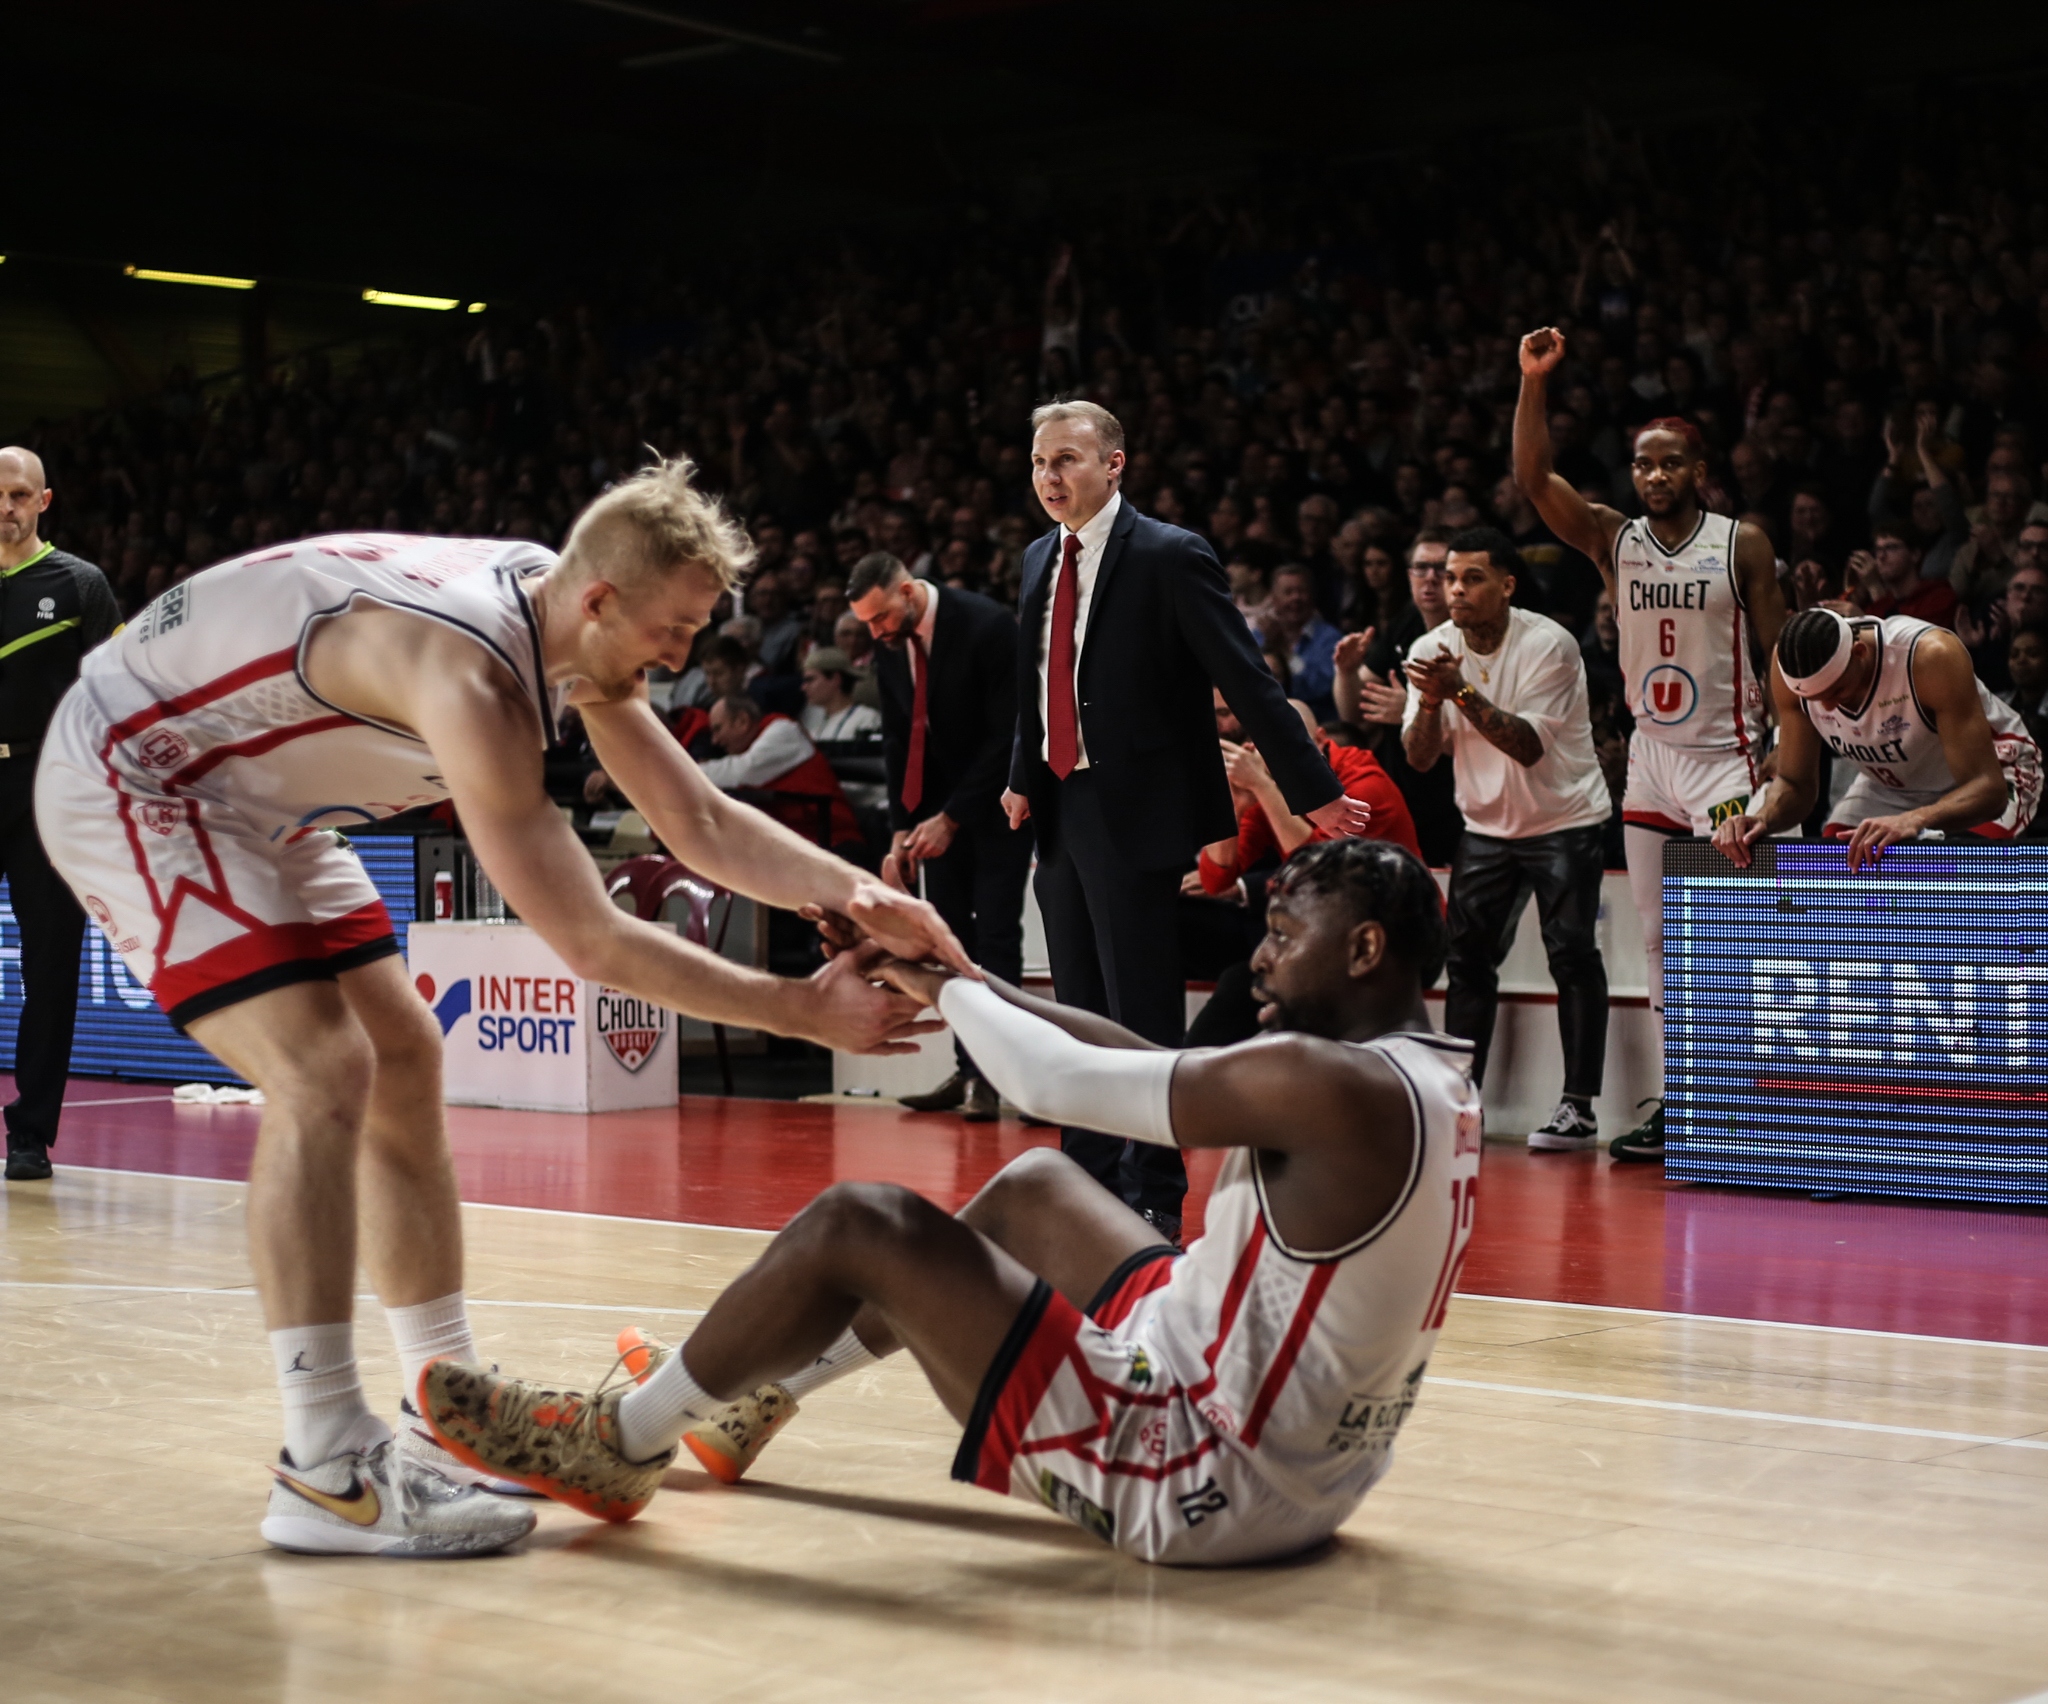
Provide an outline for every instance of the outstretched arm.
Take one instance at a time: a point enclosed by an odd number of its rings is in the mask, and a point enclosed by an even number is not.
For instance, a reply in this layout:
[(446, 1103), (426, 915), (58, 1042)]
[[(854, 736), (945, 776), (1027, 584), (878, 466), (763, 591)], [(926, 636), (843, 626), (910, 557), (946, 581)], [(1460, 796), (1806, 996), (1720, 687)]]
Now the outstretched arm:
[(1522, 377), (1513, 430), (1513, 463), (1516, 482), (1549, 527), (1565, 543), (1590, 559), (1599, 570), (1611, 596), (1615, 591), (1611, 545), (1624, 520), (1616, 510), (1589, 502), (1553, 469), (1547, 405), (1547, 376), (1561, 363), (1565, 350), (1564, 335), (1553, 328), (1542, 328), (1523, 337), (1520, 349)]
[(642, 693), (619, 702), (582, 706), (585, 724), (602, 768), (647, 820), (661, 841), (686, 863), (715, 882), (766, 903), (794, 911), (814, 904), (848, 917), (894, 953), (936, 958), (974, 975), (969, 961), (951, 930), (926, 903), (882, 884), (755, 810), (721, 794), (661, 725)]
[(1311, 1037), (1285, 1034), (1227, 1048), (1175, 1050), (1160, 1047), (1102, 1018), (1040, 999), (992, 977), (977, 985), (922, 966), (890, 964), (878, 971), (888, 983), (936, 1006), (998, 1090), (1033, 1116), (1159, 1145), (1189, 1148), (1254, 1146), (1272, 1152), (1298, 1152), (1351, 1142), (1378, 1119), (1397, 1119), (1403, 1128), (1411, 1116), (1406, 1091), (1394, 1072), (1366, 1056)]

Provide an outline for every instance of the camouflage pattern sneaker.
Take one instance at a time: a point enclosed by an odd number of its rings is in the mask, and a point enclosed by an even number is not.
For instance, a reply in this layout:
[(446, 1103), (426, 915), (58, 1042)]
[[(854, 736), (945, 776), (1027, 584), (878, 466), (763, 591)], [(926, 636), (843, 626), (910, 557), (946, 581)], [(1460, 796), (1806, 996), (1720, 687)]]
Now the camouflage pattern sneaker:
[[(687, 1429), (681, 1440), (705, 1471), (726, 1484), (737, 1484), (770, 1441), (800, 1410), (797, 1401), (782, 1385), (768, 1383)], [(643, 1382), (675, 1352), (673, 1347), (631, 1325), (620, 1332), (616, 1344), (620, 1364), (639, 1384)]]
[(631, 1462), (619, 1450), (618, 1407), (627, 1386), (603, 1384), (595, 1393), (565, 1391), (503, 1376), (485, 1367), (443, 1359), (430, 1363), (420, 1376), (417, 1404), (436, 1438), (457, 1460), (481, 1472), (519, 1482), (598, 1520), (629, 1521), (651, 1501), (676, 1453), (672, 1448), (645, 1462)]
[(435, 1440), (410, 1397), (401, 1397), (399, 1425), (396, 1429), (397, 1446), (401, 1454), (459, 1485), (473, 1485), (496, 1496), (524, 1499), (537, 1498), (542, 1494), (521, 1483), (481, 1473), (456, 1459)]
[(296, 1553), (442, 1558), (476, 1556), (496, 1552), (526, 1536), (537, 1523), (533, 1510), (450, 1480), (411, 1459), (388, 1437), (369, 1450), (346, 1452), (309, 1468), (299, 1468), (287, 1453), (281, 1454), (261, 1535), (273, 1546)]

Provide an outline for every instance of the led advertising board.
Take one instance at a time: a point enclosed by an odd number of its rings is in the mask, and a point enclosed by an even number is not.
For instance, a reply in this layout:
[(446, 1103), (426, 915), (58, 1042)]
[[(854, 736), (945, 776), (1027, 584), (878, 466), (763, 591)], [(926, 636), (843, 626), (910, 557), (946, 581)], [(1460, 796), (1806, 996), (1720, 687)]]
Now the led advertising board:
[(2007, 1204), (2048, 1205), (2048, 845), (1912, 843), (1889, 849), (1876, 870), (1850, 874), (1838, 843), (1764, 842), (1750, 871), (1738, 871), (1702, 840), (1670, 842), (1664, 860), (1666, 1176), (1680, 1180)]

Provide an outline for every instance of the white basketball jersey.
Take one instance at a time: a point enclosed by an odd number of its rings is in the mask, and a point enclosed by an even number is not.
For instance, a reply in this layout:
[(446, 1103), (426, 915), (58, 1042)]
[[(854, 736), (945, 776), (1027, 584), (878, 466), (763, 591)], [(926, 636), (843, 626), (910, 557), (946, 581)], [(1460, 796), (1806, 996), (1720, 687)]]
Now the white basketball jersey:
[[(1879, 641), (1879, 667), (1872, 688), (1861, 706), (1831, 709), (1812, 699), (1803, 705), (1812, 725), (1835, 755), (1857, 766), (1884, 787), (1907, 797), (1913, 805), (1930, 803), (1956, 786), (1933, 717), (1923, 708), (1914, 689), (1913, 658), (1920, 641), (1935, 628), (1928, 622), (1895, 614), (1881, 619), (1857, 617), (1851, 624), (1859, 635), (1875, 628)], [(2016, 740), (2032, 743), (2022, 716), (1977, 680), (1977, 696), (1997, 742)]]
[(374, 535), (320, 537), (235, 558), (171, 587), (87, 659), (51, 730), (63, 760), (109, 779), (142, 802), (137, 810), (145, 828), (152, 810), (179, 811), (178, 795), (195, 794), (230, 805), (277, 840), (319, 828), (376, 820), (449, 797), (438, 763), (417, 736), (339, 710), (315, 696), (304, 675), (305, 648), (317, 626), (363, 601), (414, 612), (467, 634), (502, 662), (536, 706), (536, 741), (553, 741), (555, 705), (543, 678), (537, 625), (519, 580), (552, 564), (554, 554), (531, 543)]
[(1638, 736), (1679, 748), (1750, 751), (1760, 740), (1765, 726), (1762, 687), (1751, 664), (1747, 615), (1735, 569), (1735, 519), (1703, 511), (1692, 536), (1676, 549), (1665, 549), (1642, 517), (1626, 522), (1612, 547), (1618, 599), (1619, 659)]
[(1480, 1095), (1470, 1082), (1471, 1044), (1442, 1035), (1405, 1032), (1360, 1045), (1384, 1058), (1407, 1083), (1418, 1140), (1406, 1185), (1382, 1221), (1342, 1249), (1321, 1253), (1290, 1250), (1272, 1227), (1255, 1150), (1238, 1149), (1227, 1157), (1208, 1205), (1205, 1233), (1175, 1265), (1170, 1282), (1139, 1306), (1131, 1335), (1163, 1338), (1175, 1365), (1209, 1365), (1206, 1383), (1188, 1392), (1201, 1410), (1249, 1456), (1264, 1478), (1302, 1510), (1328, 1509), (1340, 1520), (1388, 1468), (1396, 1433), (1415, 1401), (1471, 1236), (1483, 1131)]

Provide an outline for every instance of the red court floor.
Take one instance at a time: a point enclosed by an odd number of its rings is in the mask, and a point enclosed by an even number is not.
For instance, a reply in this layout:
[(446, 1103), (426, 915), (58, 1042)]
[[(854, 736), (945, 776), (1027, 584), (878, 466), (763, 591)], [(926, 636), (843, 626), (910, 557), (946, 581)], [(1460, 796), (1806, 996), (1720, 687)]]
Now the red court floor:
[[(1658, 1167), (1613, 1165), (1602, 1155), (1541, 1155), (1495, 1143), (1486, 1150), (1478, 1224), (1460, 1287), (1468, 1293), (2048, 1345), (2048, 1214), (1844, 1201), (1667, 1184)], [(1052, 1138), (1012, 1122), (968, 1127), (949, 1115), (910, 1115), (891, 1105), (868, 1107), (688, 1097), (673, 1110), (581, 1116), (450, 1108), (451, 1137), (466, 1201), (650, 1219), (774, 1229), (834, 1180), (896, 1181), (954, 1208), (1018, 1151)], [(57, 1164), (239, 1180), (245, 1177), (260, 1114), (251, 1108), (175, 1106), (161, 1085), (73, 1081)], [(1220, 1157), (1192, 1156), (1191, 1237)]]

